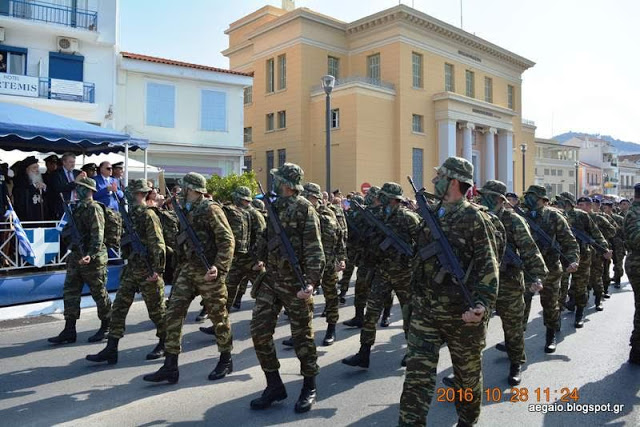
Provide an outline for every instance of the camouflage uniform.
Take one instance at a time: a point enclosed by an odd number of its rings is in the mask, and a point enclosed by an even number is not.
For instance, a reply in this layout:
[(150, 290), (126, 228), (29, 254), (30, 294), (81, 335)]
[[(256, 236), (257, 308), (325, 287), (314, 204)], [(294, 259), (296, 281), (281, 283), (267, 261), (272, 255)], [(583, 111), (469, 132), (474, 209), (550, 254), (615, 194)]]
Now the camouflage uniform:
[[(592, 254), (591, 262), (591, 266), (589, 284), (589, 289), (592, 289), (595, 295), (597, 302), (600, 302), (602, 297), (605, 292), (605, 288), (603, 283), (604, 259), (601, 254)], [(616, 234), (616, 229), (602, 213), (592, 211), (588, 214), (602, 234), (607, 242), (610, 242)], [(609, 284), (607, 282), (607, 290)]]
[[(611, 260), (605, 260), (604, 263), (603, 282), (606, 294), (610, 281), (611, 283), (610, 271), (611, 265), (613, 262), (614, 275), (613, 280), (618, 286), (624, 273), (623, 264), (626, 253), (624, 245), (624, 235), (623, 231), (624, 221), (624, 217), (621, 216), (612, 211), (611, 213), (604, 213), (604, 214), (611, 224), (615, 226), (616, 230), (614, 237), (609, 242), (609, 246), (613, 251), (613, 256)], [(602, 204), (611, 206), (612, 202), (609, 201)]]
[[(107, 269), (107, 249), (104, 242), (105, 222), (104, 207), (92, 199), (89, 191), (96, 192), (96, 185), (94, 180), (90, 178), (76, 180), (79, 201), (72, 213), (77, 230), (81, 237), (81, 248), (76, 246), (70, 247), (71, 252), (67, 257), (67, 270), (63, 290), (65, 326), (62, 332), (58, 336), (47, 339), (53, 344), (72, 343), (76, 341), (76, 321), (80, 316), (80, 306), (82, 289), (85, 283), (89, 286), (90, 291), (97, 307), (98, 316), (101, 321), (101, 326), (97, 333), (88, 339), (90, 343), (102, 340), (108, 330), (111, 313), (111, 301), (106, 289)], [(66, 247), (72, 242), (68, 241), (67, 234), (71, 229), (71, 221), (69, 221), (63, 233), (63, 243)], [(88, 255), (91, 259), (88, 264), (81, 265), (79, 260)]]
[[(550, 247), (544, 247), (534, 232), (534, 238), (544, 258), (548, 273), (543, 282), (543, 288), (540, 292), (540, 299), (543, 309), (544, 324), (547, 329), (547, 344), (545, 351), (550, 352), (555, 351), (555, 331), (560, 330), (560, 314), (559, 303), (560, 283), (563, 272), (562, 264), (560, 262), (560, 254)], [(529, 205), (527, 216), (543, 230), (550, 238), (558, 243), (564, 256), (572, 263), (577, 263), (579, 259), (579, 247), (566, 219), (557, 209), (546, 206), (540, 207)], [(525, 194), (525, 202), (528, 195), (531, 199), (531, 203), (535, 203), (538, 199), (549, 200), (544, 187), (536, 185), (531, 185)], [(532, 295), (529, 291), (526, 295), (526, 303), (524, 321), (525, 325), (528, 321), (530, 311)], [(553, 350), (550, 345), (553, 340)]]
[[(502, 322), (507, 352), (512, 365), (523, 365), (526, 361), (524, 335), (524, 328), (522, 323), (525, 307), (524, 297), (525, 283), (535, 282), (544, 278), (548, 272), (541, 254), (533, 239), (528, 225), (524, 219), (512, 211), (501, 207), (495, 212), (505, 228), (507, 243), (523, 262), (522, 269), (506, 263), (502, 260), (499, 279), (499, 290), (496, 305), (497, 310)], [(501, 181), (488, 181), (479, 191), (481, 195), (497, 196), (502, 198), (506, 201), (506, 186)], [(528, 272), (525, 281), (524, 271)]]
[[(153, 210), (143, 205), (130, 205), (129, 214), (135, 230), (137, 234), (148, 253), (148, 259), (153, 271), (159, 275), (158, 280), (154, 282), (145, 280), (150, 276), (147, 266), (147, 262), (138, 254), (133, 254), (130, 245), (122, 246), (123, 258), (127, 260), (120, 277), (120, 285), (113, 306), (112, 316), (109, 333), (109, 337), (120, 339), (124, 335), (125, 327), (125, 320), (134, 298), (136, 292), (140, 292), (146, 305), (149, 316), (157, 329), (157, 337), (164, 341), (166, 335), (165, 312), (164, 283), (162, 276), (164, 271), (166, 250), (160, 220)], [(134, 192), (150, 192), (145, 180), (134, 180), (126, 190), (127, 197), (132, 201)], [(126, 234), (124, 241), (128, 240)]]
[(629, 251), (626, 259), (625, 270), (627, 274), (634, 293), (635, 307), (635, 311), (633, 323), (633, 331), (631, 335), (630, 342), (631, 347), (629, 361), (636, 364), (640, 364), (640, 199), (637, 197), (640, 192), (640, 184), (636, 184), (635, 189), (636, 197), (631, 207), (625, 216), (624, 227), (624, 235), (626, 244)]
[[(468, 277), (465, 284), (472, 295), (473, 303), (485, 307), (485, 318), (477, 323), (465, 323), (460, 316), (469, 309), (458, 284), (454, 283), (449, 274), (442, 275), (436, 256), (426, 260), (417, 259), (412, 282), (413, 290), (408, 340), (407, 369), (400, 404), (399, 426), (426, 425), (426, 419), (434, 391), (440, 347), (446, 342), (451, 355), (456, 382), (463, 389), (471, 389), (473, 395), (471, 401), (456, 401), (455, 405), (461, 422), (471, 426), (479, 419), (482, 396), (482, 351), (485, 346), (488, 310), (495, 303), (498, 286), (498, 261), (494, 252), (489, 223), (486, 216), (480, 213), (480, 209), (463, 199), (456, 202), (443, 204), (437, 213), (442, 228)], [(456, 179), (469, 185), (473, 184), (473, 167), (467, 160), (459, 158), (448, 158), (439, 170), (435, 188), (443, 180)], [(418, 248), (422, 247), (432, 242), (430, 230), (422, 225), (418, 239)]]
[[(318, 373), (317, 356), (312, 326), (313, 312), (313, 296), (303, 300), (297, 297), (302, 285), (298, 281), (287, 257), (283, 255), (281, 248), (269, 248), (268, 242), (278, 238), (272, 224), (268, 222), (267, 231), (258, 241), (258, 259), (266, 261), (266, 273), (256, 294), (256, 303), (253, 310), (251, 325), (251, 335), (258, 360), (267, 378), (267, 388), (262, 397), (252, 401), (251, 406), (255, 409), (264, 409), (274, 401), (280, 399), (269, 394), (273, 390), (286, 396), (283, 385), (278, 373), (280, 366), (276, 353), (273, 336), (279, 314), (283, 307), (288, 311), (295, 351), (301, 365), (300, 371), (305, 378), (303, 393), (307, 392), (308, 407), (302, 408), (299, 412), (310, 409), (310, 399), (315, 400), (315, 377)], [(285, 185), (295, 191), (293, 195), (279, 197), (273, 203), (273, 207), (279, 218), (283, 231), (291, 242), (303, 273), (309, 283), (316, 285), (320, 282), (325, 264), (325, 258), (322, 245), (319, 218), (311, 203), (300, 195), (303, 190), (301, 183), (304, 173), (300, 167), (286, 162), (282, 167), (271, 171), (277, 186), (281, 187)]]

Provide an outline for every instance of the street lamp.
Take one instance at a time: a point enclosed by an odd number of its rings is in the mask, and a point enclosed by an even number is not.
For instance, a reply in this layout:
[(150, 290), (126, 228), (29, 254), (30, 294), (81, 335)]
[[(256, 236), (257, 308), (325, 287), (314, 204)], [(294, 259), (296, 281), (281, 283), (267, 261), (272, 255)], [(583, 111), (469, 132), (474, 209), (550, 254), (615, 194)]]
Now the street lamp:
[(326, 95), (326, 145), (326, 191), (330, 193), (331, 191), (331, 136), (330, 132), (331, 126), (331, 93), (335, 85), (335, 77), (330, 75), (326, 75), (321, 78), (322, 87)]
[(522, 191), (524, 194), (525, 190), (525, 183), (526, 177), (525, 179), (526, 174), (525, 159), (525, 154), (527, 150), (527, 145), (523, 143), (523, 144), (519, 145), (522, 153), (522, 164), (523, 162), (522, 169)]
[(579, 180), (578, 176), (579, 172), (579, 161), (575, 161), (575, 194), (577, 199), (580, 195), (579, 188)]

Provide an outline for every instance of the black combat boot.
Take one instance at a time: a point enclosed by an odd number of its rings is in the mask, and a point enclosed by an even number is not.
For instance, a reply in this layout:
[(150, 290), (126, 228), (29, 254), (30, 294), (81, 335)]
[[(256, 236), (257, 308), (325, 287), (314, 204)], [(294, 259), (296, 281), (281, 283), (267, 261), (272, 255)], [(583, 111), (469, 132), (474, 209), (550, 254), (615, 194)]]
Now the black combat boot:
[(447, 387), (456, 389), (457, 387), (455, 384), (455, 375), (453, 374), (450, 375), (443, 378), (442, 383)]
[(596, 311), (603, 311), (604, 309), (602, 302), (602, 296), (598, 295), (596, 295), (595, 298), (595, 307)]
[(499, 351), (503, 352), (507, 352), (507, 348), (506, 343), (500, 343), (496, 344), (495, 348)]
[(143, 378), (144, 381), (153, 382), (160, 382), (167, 381), (171, 384), (177, 383), (179, 379), (178, 358), (178, 354), (165, 353), (165, 358), (164, 365), (156, 372), (152, 374), (145, 375)]
[(582, 328), (584, 325), (584, 321), (583, 317), (584, 315), (584, 307), (577, 307), (575, 317), (574, 327), (577, 328)]
[(612, 296), (609, 294), (610, 278), (609, 281), (608, 281), (604, 283), (604, 288), (602, 297), (605, 299), (608, 299)]
[(345, 303), (346, 305), (346, 296), (347, 290), (341, 290), (339, 294), (339, 303), (344, 305)]
[(637, 365), (640, 365), (640, 350), (635, 350), (632, 346), (629, 357), (629, 363)]
[(293, 337), (289, 337), (291, 338), (286, 339), (283, 341), (283, 345), (289, 347), (294, 347), (294, 342)]
[(211, 327), (200, 327), (199, 330), (204, 333), (208, 335), (212, 335), (215, 336), (215, 331), (214, 326), (209, 326)]
[(323, 340), (323, 344), (324, 346), (328, 346), (332, 345), (335, 341), (336, 337), (336, 325), (334, 324), (328, 324), (327, 329), (325, 336)]
[(614, 280), (614, 286), (616, 289), (620, 289), (621, 287), (621, 277), (619, 276), (615, 276), (613, 280)]
[(98, 342), (104, 340), (107, 336), (110, 321), (107, 319), (101, 321), (101, 325), (99, 329), (95, 334), (88, 338), (88, 342)]
[(352, 356), (342, 360), (342, 363), (351, 366), (357, 367), (368, 368), (370, 360), (370, 352), (371, 346), (365, 345), (361, 345), (359, 352)]
[(390, 324), (390, 317), (391, 307), (386, 307), (383, 312), (382, 317), (380, 324), (381, 327), (388, 327)]
[(575, 298), (573, 294), (572, 293), (569, 297), (568, 301), (565, 304), (565, 306), (567, 310), (572, 312), (575, 311), (576, 305)]
[(316, 401), (317, 392), (316, 391), (316, 387), (315, 376), (306, 377), (305, 375), (303, 382), (303, 387), (300, 394), (298, 400), (295, 405), (295, 413), (301, 413), (308, 412)]
[(546, 342), (545, 347), (544, 349), (545, 353), (554, 353), (556, 350), (556, 343), (557, 345), (556, 336), (556, 331), (552, 328), (547, 328), (546, 331)]
[(266, 372), (265, 374), (267, 382), (267, 386), (260, 397), (251, 401), (250, 404), (251, 409), (258, 410), (266, 409), (274, 402), (283, 400), (287, 398), (287, 393), (278, 371)]
[(240, 310), (241, 308), (241, 301), (242, 297), (241, 295), (237, 295), (233, 303), (232, 307), (236, 309), (236, 310)]
[(76, 327), (76, 319), (66, 319), (64, 328), (58, 336), (54, 337), (48, 339), (48, 342), (55, 344), (75, 343), (77, 338)]
[(401, 367), (406, 367), (407, 365), (408, 354), (407, 356), (406, 352), (401, 361)]
[(164, 346), (165, 340), (162, 338), (160, 338), (158, 343), (154, 349), (149, 353), (146, 356), (146, 360), (155, 360), (164, 357), (165, 353), (164, 350)]
[(364, 308), (362, 307), (356, 307), (355, 312), (356, 310), (356, 314), (354, 318), (350, 320), (343, 322), (344, 325), (350, 327), (354, 327), (361, 328), (363, 327), (364, 319)]
[(510, 367), (510, 369), (508, 378), (508, 382), (510, 386), (516, 386), (520, 384), (521, 382), (521, 365), (519, 364), (512, 363)]
[(204, 306), (196, 317), (195, 320), (196, 323), (201, 323), (205, 321), (208, 317), (208, 315)]
[(464, 421), (461, 419), (460, 418), (457, 424), (457, 427), (473, 427), (473, 425)]
[(321, 317), (326, 318), (327, 314), (326, 313), (326, 306), (323, 310), (323, 311), (320, 316)]
[(118, 344), (119, 340), (118, 338), (108, 337), (107, 346), (103, 350), (96, 354), (92, 355), (87, 355), (86, 360), (97, 363), (102, 362), (108, 362), (108, 364), (116, 364), (118, 360)]
[(208, 379), (213, 381), (224, 378), (228, 374), (233, 373), (233, 365), (230, 352), (222, 352), (219, 360), (216, 366), (213, 371), (209, 374)]

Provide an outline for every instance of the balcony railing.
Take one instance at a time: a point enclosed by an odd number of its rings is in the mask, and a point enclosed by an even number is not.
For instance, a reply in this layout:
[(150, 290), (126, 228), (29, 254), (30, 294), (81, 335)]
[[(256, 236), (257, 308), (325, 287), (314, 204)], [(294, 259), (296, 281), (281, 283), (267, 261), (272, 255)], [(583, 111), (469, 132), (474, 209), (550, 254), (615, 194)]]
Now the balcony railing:
[[(335, 86), (336, 88), (343, 85), (354, 83), (358, 83), (370, 86), (391, 90), (395, 90), (395, 86), (393, 83), (382, 81), (382, 80), (359, 76), (352, 76), (344, 78), (335, 80)], [(317, 85), (312, 87), (311, 91), (314, 92), (323, 90), (321, 85)]]
[(8, 16), (16, 18), (62, 25), (77, 28), (82, 28), (91, 31), (97, 31), (97, 12), (78, 8), (36, 1), (14, 0), (5, 0), (0, 2), (0, 15)]
[[(68, 81), (40, 77), (39, 82), (39, 97), (43, 98), (90, 103), (95, 103), (95, 83)], [(78, 88), (74, 90), (61, 90), (55, 88), (58, 86), (64, 86), (66, 82), (70, 86), (78, 86)], [(80, 93), (79, 86), (82, 83), (82, 93)], [(52, 79), (56, 85), (52, 87)]]

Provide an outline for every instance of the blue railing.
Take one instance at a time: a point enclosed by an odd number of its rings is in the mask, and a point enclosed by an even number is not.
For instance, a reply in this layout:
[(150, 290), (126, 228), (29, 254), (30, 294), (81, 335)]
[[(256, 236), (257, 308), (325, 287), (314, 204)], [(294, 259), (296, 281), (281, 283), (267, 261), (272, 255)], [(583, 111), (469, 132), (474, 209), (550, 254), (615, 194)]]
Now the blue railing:
[[(83, 91), (82, 95), (78, 94), (64, 94), (52, 92), (51, 87), (51, 78), (41, 77), (39, 80), (39, 97), (43, 98), (63, 100), (90, 103), (95, 103), (95, 83), (83, 82)], [(73, 84), (77, 82), (69, 82)]]
[(57, 24), (78, 28), (82, 28), (91, 31), (97, 31), (97, 19), (98, 15), (96, 11), (85, 10), (74, 7), (65, 6), (36, 1), (12, 0), (0, 1), (0, 15), (10, 16), (10, 17)]

